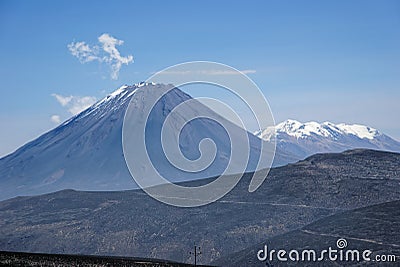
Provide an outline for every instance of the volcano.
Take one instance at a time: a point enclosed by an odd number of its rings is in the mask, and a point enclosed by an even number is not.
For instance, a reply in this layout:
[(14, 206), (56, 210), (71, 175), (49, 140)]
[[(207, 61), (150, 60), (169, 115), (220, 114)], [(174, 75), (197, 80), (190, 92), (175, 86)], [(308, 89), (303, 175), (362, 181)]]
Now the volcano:
[[(140, 87), (144, 93), (140, 98), (142, 102), (138, 107), (146, 105), (146, 94), (150, 94), (155, 90), (164, 89), (168, 85), (148, 83), (140, 83), (132, 86), (123, 86), (90, 107), (12, 153), (0, 160), (0, 200), (22, 195), (35, 195), (66, 189), (98, 191), (113, 191), (135, 189), (137, 186), (130, 174), (125, 161), (122, 145), (122, 131), (124, 116), (130, 100)], [(146, 132), (151, 138), (148, 148), (155, 167), (172, 182), (176, 182), (213, 177), (220, 174), (229, 161), (231, 147), (229, 137), (221, 125), (208, 119), (202, 118), (189, 122), (182, 130), (179, 146), (185, 156), (190, 159), (196, 159), (200, 154), (198, 143), (205, 138), (210, 138), (215, 143), (217, 150), (215, 160), (211, 166), (203, 171), (194, 174), (177, 170), (169, 171), (171, 165), (163, 154), (159, 135), (161, 124), (175, 106), (192, 98), (177, 88), (173, 88), (159, 100), (153, 109)], [(247, 171), (254, 170), (257, 164), (260, 151), (261, 140), (250, 133), (246, 132), (250, 146), (249, 160)], [(190, 107), (195, 112), (206, 116), (215, 112), (198, 102)], [(274, 161), (274, 165), (284, 165), (287, 161), (288, 155), (278, 155)], [(239, 133), (245, 130), (229, 122), (231, 131)]]

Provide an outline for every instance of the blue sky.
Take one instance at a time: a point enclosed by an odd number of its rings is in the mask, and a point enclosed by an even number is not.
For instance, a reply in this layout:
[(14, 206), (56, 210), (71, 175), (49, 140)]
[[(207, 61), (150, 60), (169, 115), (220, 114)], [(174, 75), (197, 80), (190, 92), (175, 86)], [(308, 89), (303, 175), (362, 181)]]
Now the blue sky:
[[(151, 73), (175, 64), (195, 60), (206, 60), (219, 62), (230, 65), (240, 70), (253, 70), (249, 75), (263, 91), (269, 102), (277, 122), (290, 118), (302, 121), (328, 121), (366, 124), (379, 129), (400, 141), (400, 127), (398, 117), (400, 113), (400, 1), (144, 1), (2, 1), (0, 3), (0, 57), (1, 87), (0, 109), (1, 137), (0, 155), (5, 155), (31, 139), (56, 126), (56, 119), (64, 120), (71, 116), (68, 105), (62, 106), (55, 96), (76, 96), (72, 101), (99, 99), (124, 84), (131, 84), (147, 79)], [(98, 39), (103, 33), (125, 42), (117, 47), (122, 57), (133, 56), (134, 62), (122, 66), (117, 79), (111, 79), (109, 63), (94, 61), (83, 64), (71, 54), (67, 46), (73, 42), (84, 42), (91, 47), (100, 45)]]

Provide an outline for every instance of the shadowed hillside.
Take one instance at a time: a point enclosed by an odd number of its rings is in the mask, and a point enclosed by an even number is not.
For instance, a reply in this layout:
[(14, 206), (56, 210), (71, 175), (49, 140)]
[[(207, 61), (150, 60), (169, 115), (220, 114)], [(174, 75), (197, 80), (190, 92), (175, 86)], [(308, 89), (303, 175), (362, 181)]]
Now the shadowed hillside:
[[(299, 251), (312, 248), (318, 250), (326, 249), (330, 246), (337, 249), (336, 243), (339, 238), (343, 238), (347, 240), (347, 249), (357, 249), (361, 251), (368, 249), (373, 251), (369, 265), (379, 265), (378, 262), (374, 261), (375, 255), (397, 255), (395, 262), (391, 262), (379, 263), (388, 266), (395, 266), (399, 264), (400, 260), (400, 201), (395, 201), (344, 212), (321, 219), (300, 229), (270, 238), (259, 244), (250, 248), (224, 258), (214, 263), (223, 266), (265, 266), (265, 263), (260, 262), (257, 258), (257, 252), (264, 247), (264, 243), (271, 249), (284, 249), (288, 251), (295, 249)], [(327, 261), (319, 263), (328, 266), (339, 266), (344, 264), (349, 265), (366, 265), (368, 262), (334, 262)], [(308, 265), (311, 263), (294, 262), (290, 262), (285, 263), (276, 260), (268, 264), (279, 266), (291, 265), (295, 266), (302, 265)]]
[[(313, 156), (301, 162), (272, 170), (263, 185), (254, 193), (248, 193), (249, 176), (245, 175), (233, 191), (215, 203), (198, 208), (179, 208), (166, 205), (156, 201), (140, 190), (116, 192), (82, 192), (67, 190), (35, 197), (20, 197), (0, 202), (0, 250), (69, 254), (110, 255), (166, 259), (181, 262), (193, 262), (189, 253), (194, 243), (201, 247), (202, 253), (198, 262), (205, 264), (252, 246), (272, 237), (304, 226), (318, 219), (347, 210), (400, 199), (399, 171), (400, 167), (400, 154), (365, 150), (356, 150), (337, 154), (323, 154)], [(187, 183), (191, 185), (207, 182), (205, 180)]]

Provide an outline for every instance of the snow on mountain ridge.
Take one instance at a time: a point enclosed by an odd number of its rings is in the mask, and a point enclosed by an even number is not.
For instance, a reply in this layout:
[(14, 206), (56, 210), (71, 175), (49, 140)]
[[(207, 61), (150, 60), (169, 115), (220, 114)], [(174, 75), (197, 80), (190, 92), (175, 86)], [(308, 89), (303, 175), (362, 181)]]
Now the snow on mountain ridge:
[(348, 134), (352, 134), (357, 136), (361, 138), (372, 139), (373, 139), (377, 136), (382, 135), (378, 130), (367, 126), (356, 124), (351, 125), (347, 125), (343, 123), (339, 124), (338, 125), (338, 126), (342, 131), (347, 133)]
[[(108, 104), (109, 102), (111, 106), (114, 105), (113, 102), (121, 100), (121, 104), (125, 103), (125, 101), (130, 100), (131, 96), (136, 92), (136, 89), (145, 86), (155, 86), (157, 83), (149, 82), (139, 82), (141, 83), (136, 83), (132, 85), (124, 85), (120, 87), (114, 91), (108, 94), (103, 98), (89, 107), (85, 110), (78, 114), (70, 118), (66, 121), (60, 125), (66, 125), (72, 121), (76, 118), (81, 119), (89, 115), (94, 113), (99, 110), (103, 106)], [(110, 109), (115, 109), (119, 107), (114, 106)]]
[(400, 142), (397, 141), (371, 127), (358, 124), (344, 124), (346, 123), (335, 124), (328, 122), (319, 123), (313, 121), (304, 123), (294, 120), (287, 120), (276, 125), (255, 133), (255, 135), (267, 141), (275, 139), (277, 146), (277, 153), (287, 152), (295, 156), (298, 160), (303, 159), (311, 155), (318, 153), (336, 153), (351, 149), (360, 148), (381, 150), (385, 151), (400, 152)]
[[(358, 124), (344, 124), (346, 123), (334, 124), (328, 121), (321, 123), (312, 121), (303, 123), (292, 119), (289, 119), (285, 121), (278, 124), (274, 127), (276, 134), (284, 133), (290, 136), (298, 138), (305, 138), (309, 137), (314, 134), (315, 135), (331, 138), (336, 140), (338, 136), (343, 135), (348, 135), (350, 134), (362, 139), (365, 138), (371, 140), (378, 136), (382, 135), (378, 130), (370, 127)], [(269, 140), (274, 130), (271, 127), (255, 134), (265, 139)]]

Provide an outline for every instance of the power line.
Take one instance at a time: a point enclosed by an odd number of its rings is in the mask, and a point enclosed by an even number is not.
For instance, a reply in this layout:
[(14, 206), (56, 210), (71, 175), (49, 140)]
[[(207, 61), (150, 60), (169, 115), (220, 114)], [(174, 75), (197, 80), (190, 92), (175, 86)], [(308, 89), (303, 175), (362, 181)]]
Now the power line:
[(197, 256), (201, 255), (201, 250), (199, 246), (194, 245), (194, 251), (190, 251), (189, 253), (190, 255), (194, 255), (194, 266), (196, 267), (197, 265)]

